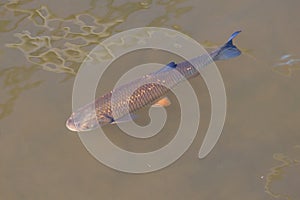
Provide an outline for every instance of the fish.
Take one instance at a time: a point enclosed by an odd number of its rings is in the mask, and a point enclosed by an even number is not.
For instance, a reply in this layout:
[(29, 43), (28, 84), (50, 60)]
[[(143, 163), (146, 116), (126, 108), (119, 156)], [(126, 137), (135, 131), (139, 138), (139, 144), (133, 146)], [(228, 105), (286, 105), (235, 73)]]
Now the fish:
[(226, 60), (239, 56), (241, 52), (233, 43), (233, 39), (242, 31), (235, 31), (229, 38), (224, 45), (209, 53), (203, 54), (190, 60), (179, 63), (171, 62), (157, 71), (148, 74), (122, 85), (99, 97), (92, 102), (80, 108), (73, 112), (66, 122), (66, 127), (70, 130), (80, 132), (89, 131), (106, 125), (119, 123), (131, 120), (135, 117), (134, 112), (148, 105), (163, 106), (169, 106), (169, 100), (164, 97), (172, 88), (181, 82), (199, 75), (199, 70), (215, 61)]

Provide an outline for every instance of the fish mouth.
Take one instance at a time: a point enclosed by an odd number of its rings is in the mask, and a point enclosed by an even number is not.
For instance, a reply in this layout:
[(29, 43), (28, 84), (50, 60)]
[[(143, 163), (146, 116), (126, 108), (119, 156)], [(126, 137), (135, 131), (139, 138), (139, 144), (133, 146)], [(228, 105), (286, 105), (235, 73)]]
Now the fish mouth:
[(70, 117), (66, 122), (66, 126), (69, 130), (77, 132), (79, 131), (78, 127), (76, 126), (72, 117)]
[(80, 123), (75, 121), (73, 116), (75, 115), (73, 113), (70, 118), (66, 121), (66, 126), (70, 131), (79, 132), (83, 132), (92, 130), (88, 125), (88, 123), (86, 122)]

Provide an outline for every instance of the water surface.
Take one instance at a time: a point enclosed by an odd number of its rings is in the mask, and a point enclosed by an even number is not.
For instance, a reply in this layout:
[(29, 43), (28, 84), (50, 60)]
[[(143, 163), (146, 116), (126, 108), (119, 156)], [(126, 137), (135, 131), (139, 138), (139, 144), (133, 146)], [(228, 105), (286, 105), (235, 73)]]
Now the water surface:
[[(225, 1), (167, 0), (125, 1), (65, 1), (28, 0), (24, 1), (0, 1), (0, 57), (1, 61), (0, 72), (0, 199), (181, 199), (299, 199), (300, 195), (299, 191), (300, 129), (299, 125), (300, 113), (300, 95), (299, 90), (300, 80), (299, 63), (276, 66), (277, 63), (300, 58), (299, 39), (300, 29), (298, 9), (300, 5), (298, 1)], [(201, 114), (200, 128), (196, 139), (190, 148), (177, 162), (162, 170), (147, 174), (135, 175), (118, 172), (103, 165), (94, 159), (84, 148), (77, 135), (69, 131), (64, 125), (72, 110), (72, 86), (79, 67), (84, 58), (99, 42), (118, 32), (144, 26), (154, 26), (174, 29), (185, 33), (209, 48), (221, 44), (235, 30), (240, 29), (244, 30), (236, 42), (245, 53), (238, 58), (218, 64), (225, 84), (228, 101), (227, 116), (222, 136), (210, 155), (202, 160), (197, 159), (197, 154), (210, 120), (210, 103), (208, 91), (203, 80), (199, 77), (191, 81), (199, 99)], [(168, 54), (146, 52), (129, 55), (113, 65), (99, 85), (99, 93), (109, 90), (118, 77), (132, 66), (146, 62), (154, 62), (167, 63), (175, 58)], [(104, 128), (108, 136), (114, 143), (125, 149), (139, 152), (156, 149), (168, 143), (175, 135), (161, 134), (144, 141), (131, 138), (123, 134), (114, 126)], [(172, 113), (178, 113), (178, 107), (175, 96), (170, 95), (175, 109), (168, 108), (171, 117), (165, 128), (165, 133), (178, 127), (178, 120)], [(289, 54), (293, 56), (281, 62), (281, 57)], [(121, 73), (112, 77), (117, 70)]]

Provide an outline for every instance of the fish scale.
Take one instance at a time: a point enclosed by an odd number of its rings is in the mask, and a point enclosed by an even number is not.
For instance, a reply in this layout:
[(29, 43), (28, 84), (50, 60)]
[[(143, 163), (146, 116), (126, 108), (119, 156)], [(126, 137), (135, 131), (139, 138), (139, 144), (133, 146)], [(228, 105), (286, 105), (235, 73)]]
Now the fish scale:
[(120, 86), (116, 88), (112, 91), (98, 98), (93, 102), (92, 102), (72, 113), (71, 117), (67, 120), (66, 125), (71, 131), (86, 131), (94, 129), (98, 127), (98, 125), (103, 126), (107, 124), (117, 123), (123, 118), (144, 107), (145, 106), (153, 103), (161, 98), (169, 92), (171, 88), (183, 81), (199, 75), (199, 70), (215, 61), (228, 59), (239, 56), (241, 54), (240, 50), (233, 45), (232, 40), (240, 31), (233, 33), (226, 43), (223, 46), (208, 54), (203, 54), (193, 59), (176, 64), (172, 62), (156, 72), (142, 76), (142, 77)]

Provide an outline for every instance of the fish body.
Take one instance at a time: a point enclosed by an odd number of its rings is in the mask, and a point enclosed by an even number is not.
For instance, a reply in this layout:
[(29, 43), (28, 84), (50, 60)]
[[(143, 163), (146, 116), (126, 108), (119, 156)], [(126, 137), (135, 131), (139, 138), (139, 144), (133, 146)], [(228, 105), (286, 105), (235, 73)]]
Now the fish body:
[(241, 31), (237, 31), (232, 34), (228, 40), (223, 46), (208, 54), (203, 54), (188, 61), (186, 61), (176, 64), (172, 62), (155, 72), (143, 76), (126, 84), (119, 86), (112, 91), (98, 98), (94, 101), (73, 112), (69, 119), (67, 120), (66, 125), (69, 130), (81, 132), (96, 129), (99, 125), (102, 126), (109, 124), (117, 123), (124, 118), (128, 118), (131, 114), (140, 109), (159, 100), (175, 86), (182, 81), (199, 75), (199, 70), (202, 68), (215, 61), (233, 58), (238, 56), (242, 53), (237, 47), (233, 45), (232, 41)]

